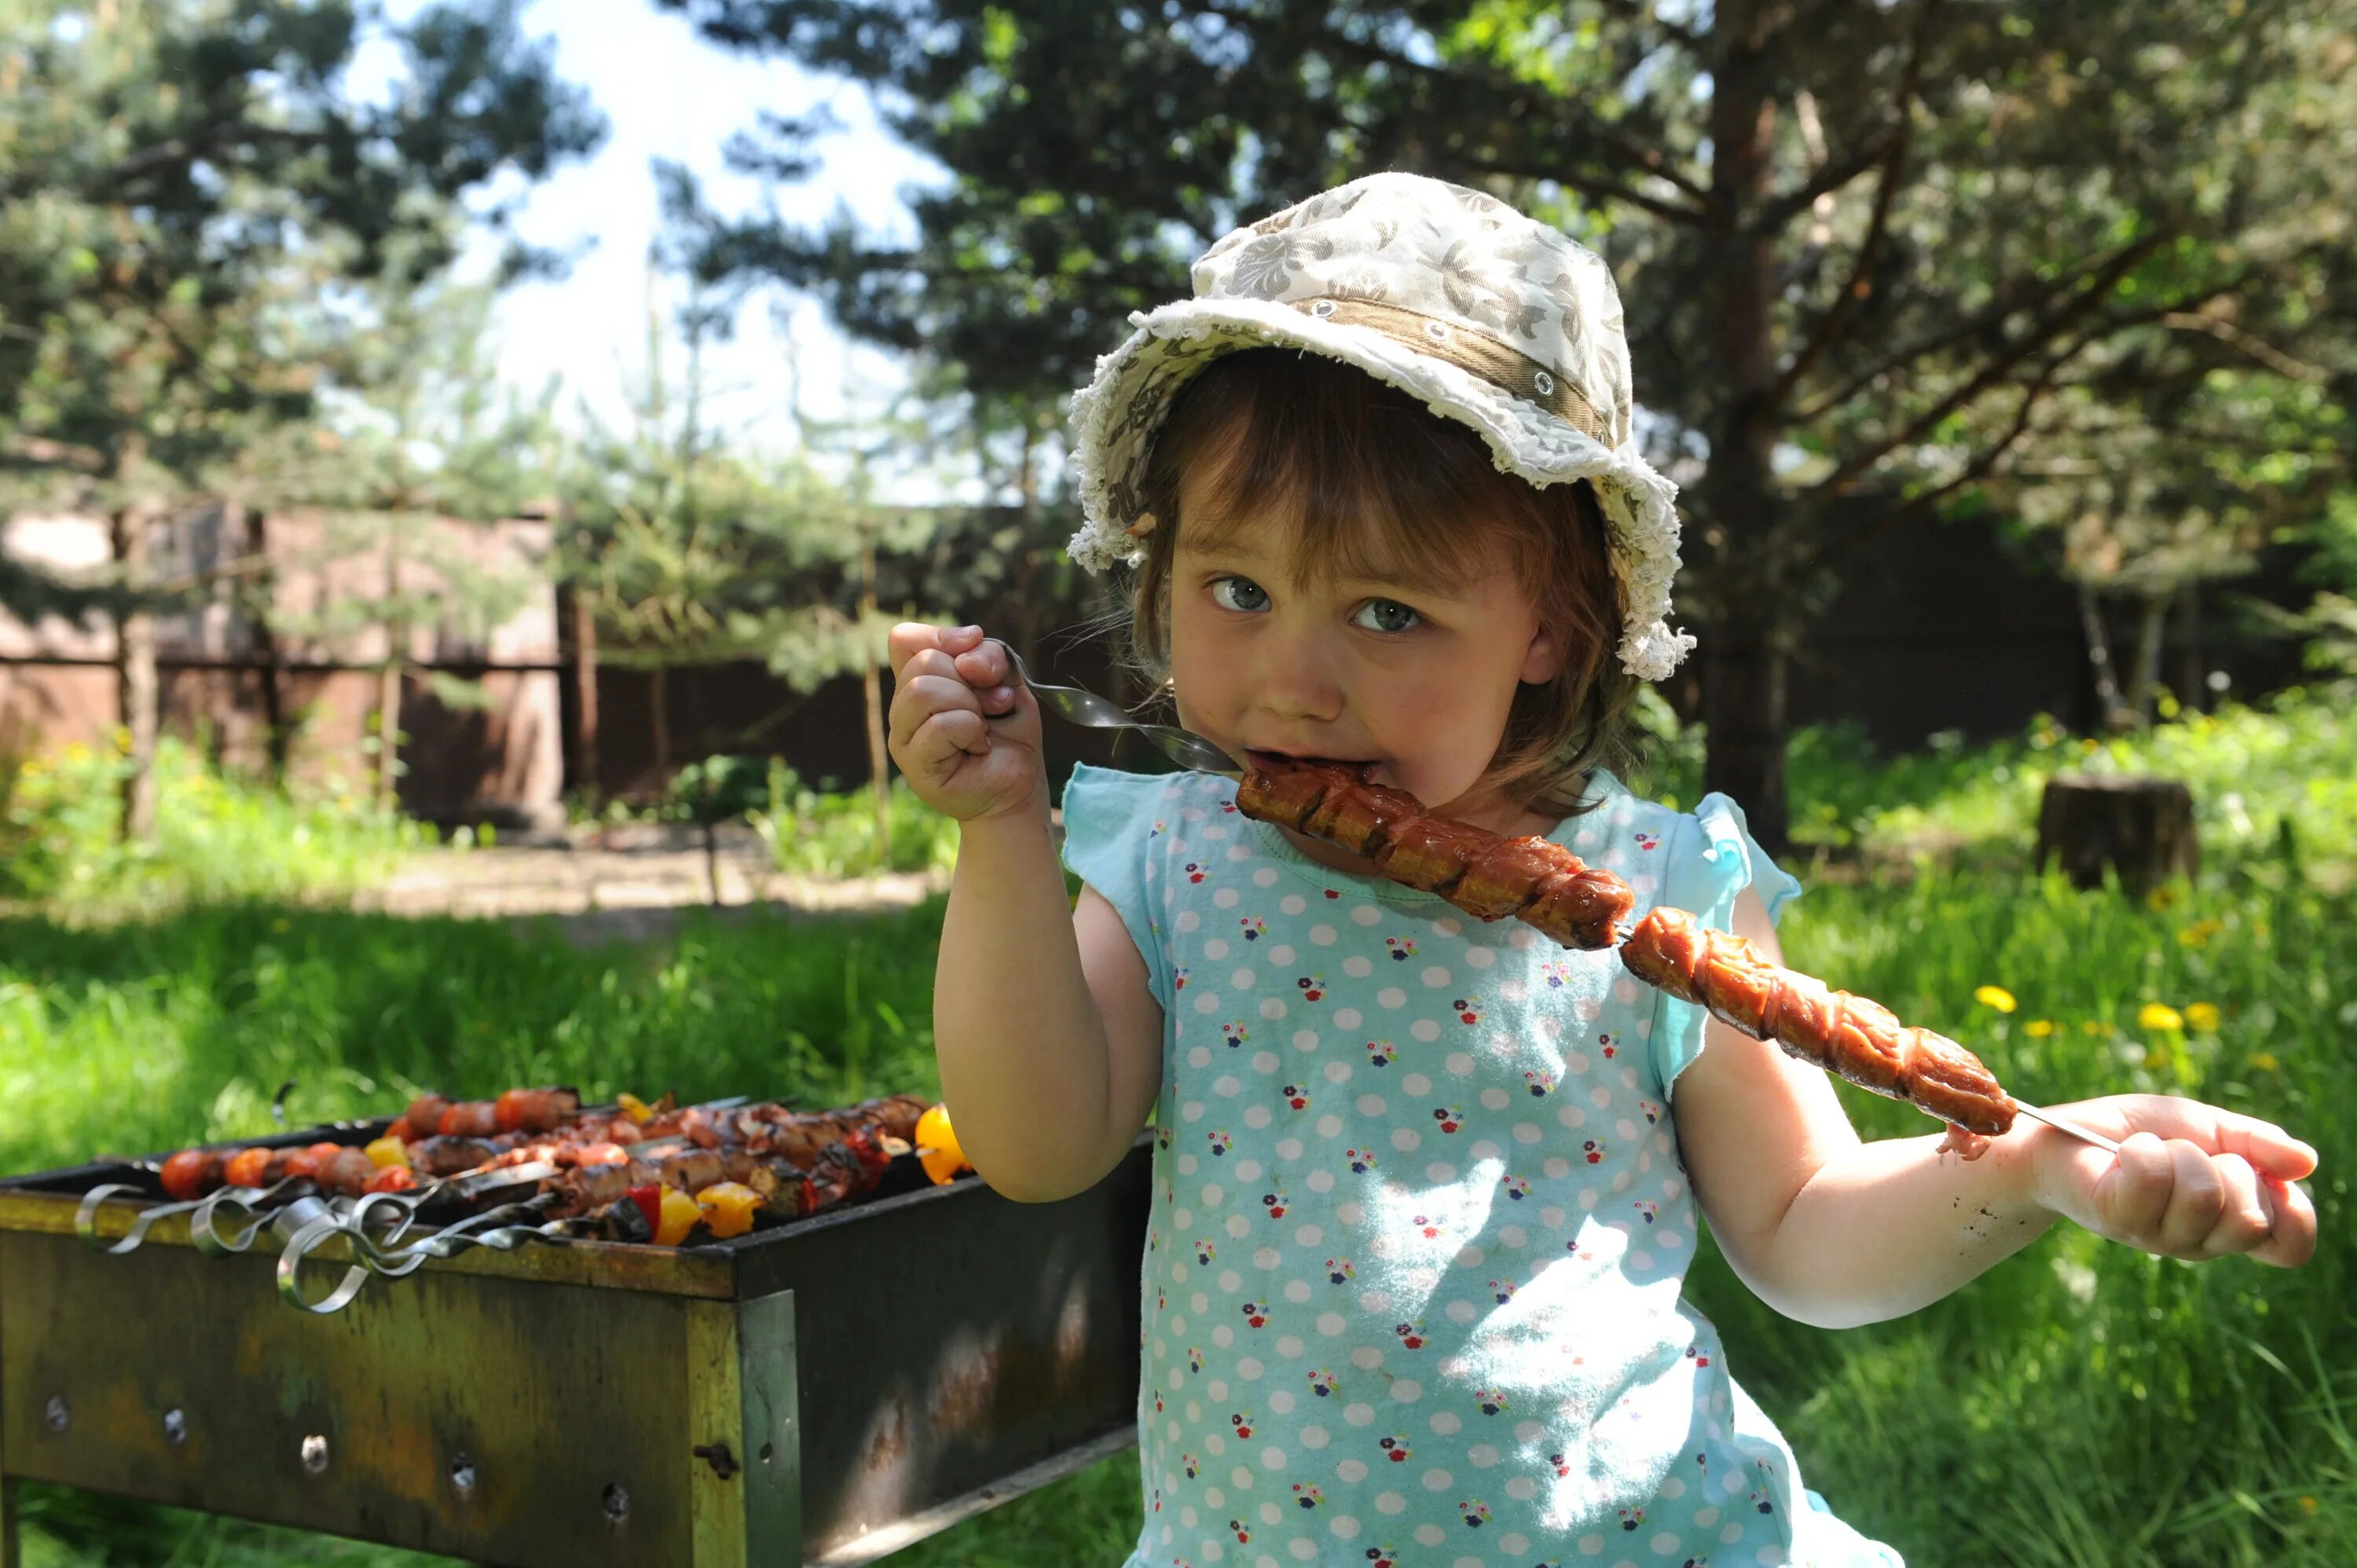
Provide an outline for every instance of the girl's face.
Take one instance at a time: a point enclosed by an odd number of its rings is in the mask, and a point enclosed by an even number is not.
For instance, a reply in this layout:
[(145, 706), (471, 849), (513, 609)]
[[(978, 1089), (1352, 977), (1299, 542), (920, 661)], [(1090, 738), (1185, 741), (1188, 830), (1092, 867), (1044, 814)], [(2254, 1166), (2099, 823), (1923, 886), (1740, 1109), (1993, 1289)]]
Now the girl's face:
[[(1551, 679), (1559, 660), (1527, 591), (1495, 542), (1461, 578), (1411, 581), (1402, 575), (1297, 582), (1289, 574), (1296, 520), (1271, 510), (1240, 518), (1217, 548), (1200, 545), (1181, 521), (1171, 568), (1170, 665), (1180, 721), (1242, 760), (1255, 752), (1371, 765), (1371, 780), (1414, 793), (1433, 812), (1505, 832), (1544, 831), (1541, 821), (1480, 781), (1501, 742), (1518, 685)], [(1289, 832), (1297, 846), (1325, 864), (1355, 867), (1355, 858)], [(1180, 516), (1194, 516), (1189, 485), (1181, 481)]]

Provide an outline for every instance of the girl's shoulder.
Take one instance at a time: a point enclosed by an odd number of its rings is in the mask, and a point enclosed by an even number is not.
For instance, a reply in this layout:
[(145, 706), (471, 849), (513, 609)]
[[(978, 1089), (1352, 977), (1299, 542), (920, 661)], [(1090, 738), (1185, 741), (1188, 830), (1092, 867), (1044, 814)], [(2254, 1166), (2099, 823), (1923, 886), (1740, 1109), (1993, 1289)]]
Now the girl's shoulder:
[[(1737, 895), (1746, 886), (1756, 887), (1772, 919), (1801, 890), (1801, 885), (1765, 854), (1750, 832), (1743, 808), (1723, 793), (1707, 793), (1689, 811), (1633, 793), (1611, 773), (1598, 769), (1592, 788), (1602, 795), (1593, 811), (1567, 821), (1557, 836), (1591, 862), (1625, 876), (1637, 895), (1640, 913), (1656, 904), (1690, 910), (1711, 925), (1726, 925)], [(1585, 826), (1590, 817), (1599, 819), (1610, 842), (1599, 854), (1582, 848), (1598, 836)]]

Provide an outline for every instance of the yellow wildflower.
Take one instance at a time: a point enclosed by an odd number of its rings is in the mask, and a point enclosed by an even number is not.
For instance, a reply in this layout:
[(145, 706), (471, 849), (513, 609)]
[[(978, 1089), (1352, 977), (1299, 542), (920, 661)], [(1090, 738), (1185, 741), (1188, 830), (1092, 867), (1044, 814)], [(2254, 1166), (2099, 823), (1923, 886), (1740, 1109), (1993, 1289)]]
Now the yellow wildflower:
[(2029, 1037), (2035, 1039), (2042, 1039), (2053, 1035), (2056, 1026), (2051, 1021), (2040, 1018), (2029, 1021), (2024, 1026), (2024, 1032)]
[(2164, 1004), (2147, 1002), (2138, 1010), (2137, 1020), (2140, 1026), (2148, 1030), (2169, 1032), (2182, 1030), (2185, 1020), (2177, 1010)]
[(2152, 888), (2147, 896), (2147, 906), (2157, 912), (2165, 912), (2174, 907), (2179, 901), (2180, 895), (2176, 886), (2172, 884), (2162, 884)]
[(2224, 929), (2223, 922), (2217, 919), (2205, 918), (2180, 929), (2176, 936), (2180, 947), (2194, 948), (2204, 946), (2210, 939)]
[(2090, 1020), (2083, 1022), (2082, 1027), (2084, 1034), (2091, 1036), (2101, 1036), (2106, 1032), (2106, 1026), (2100, 1021)]
[(2186, 1024), (2195, 1031), (2206, 1033), (2216, 1030), (2221, 1019), (2220, 1010), (2213, 1004), (2204, 1002), (2198, 1002), (2190, 1004), (2182, 1011)]
[(2317, 1511), (2319, 1505), (2315, 1497), (2311, 1495), (2302, 1495), (2298, 1500), (2304, 1512), (2312, 1514)]
[(2278, 1069), (2280, 1065), (2278, 1059), (2271, 1053), (2262, 1051), (2252, 1055), (2248, 1064), (2256, 1070), (2274, 1071)]
[(1975, 990), (1974, 998), (1981, 1004), (2004, 1014), (2009, 1014), (2015, 1011), (2018, 1004), (2015, 997), (2007, 990), (1992, 984), (1986, 984)]

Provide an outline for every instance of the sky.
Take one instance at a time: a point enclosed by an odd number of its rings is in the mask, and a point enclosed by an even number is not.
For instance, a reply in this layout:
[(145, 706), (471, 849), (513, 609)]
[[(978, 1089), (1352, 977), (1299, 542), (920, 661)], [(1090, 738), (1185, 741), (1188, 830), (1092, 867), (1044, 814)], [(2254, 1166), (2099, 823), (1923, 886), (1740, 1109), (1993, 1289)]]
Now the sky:
[[(534, 0), (522, 13), (526, 33), (554, 41), (556, 74), (585, 90), (610, 125), (599, 150), (525, 191), (514, 227), (525, 242), (566, 252), (587, 244), (563, 281), (522, 284), (507, 293), (497, 310), (500, 378), (522, 392), (536, 394), (553, 374), (562, 378), (568, 420), (583, 404), (611, 424), (626, 420), (631, 389), (642, 383), (647, 347), (648, 248), (661, 226), (652, 165), (657, 158), (682, 163), (706, 181), (707, 199), (726, 213), (745, 212), (764, 199), (759, 183), (726, 172), (721, 151), (732, 134), (753, 129), (762, 110), (798, 114), (825, 102), (847, 129), (819, 143), (823, 166), (810, 182), (778, 191), (778, 207), (792, 221), (819, 224), (840, 201), (877, 237), (913, 237), (914, 224), (898, 192), (944, 181), (945, 171), (879, 130), (866, 90), (856, 83), (814, 77), (790, 61), (757, 59), (706, 45), (683, 18), (646, 0)], [(705, 349), (707, 400), (716, 424), (757, 446), (781, 451), (794, 445), (785, 352), (790, 337), (800, 356), (802, 408), (823, 418), (878, 410), (907, 378), (897, 358), (846, 341), (814, 302), (770, 288), (746, 303), (734, 340)], [(917, 475), (879, 475), (885, 500), (974, 499)], [(399, 66), (386, 48), (356, 61), (355, 90)], [(499, 242), (486, 234), (473, 251), (469, 265), (486, 270)], [(424, 0), (393, 0), (396, 20), (417, 11)]]

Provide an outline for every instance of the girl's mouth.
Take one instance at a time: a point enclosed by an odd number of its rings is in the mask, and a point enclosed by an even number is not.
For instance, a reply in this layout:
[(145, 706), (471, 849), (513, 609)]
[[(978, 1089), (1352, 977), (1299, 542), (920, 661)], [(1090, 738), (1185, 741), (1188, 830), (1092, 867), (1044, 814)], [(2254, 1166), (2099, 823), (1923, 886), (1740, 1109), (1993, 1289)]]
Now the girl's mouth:
[(1258, 749), (1246, 749), (1245, 757), (1249, 766), (1259, 771), (1278, 771), (1289, 766), (1315, 766), (1337, 768), (1346, 770), (1362, 783), (1372, 783), (1379, 763), (1347, 758), (1294, 755)]

